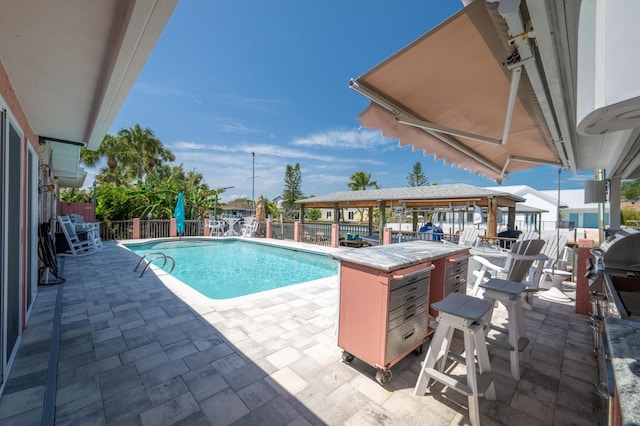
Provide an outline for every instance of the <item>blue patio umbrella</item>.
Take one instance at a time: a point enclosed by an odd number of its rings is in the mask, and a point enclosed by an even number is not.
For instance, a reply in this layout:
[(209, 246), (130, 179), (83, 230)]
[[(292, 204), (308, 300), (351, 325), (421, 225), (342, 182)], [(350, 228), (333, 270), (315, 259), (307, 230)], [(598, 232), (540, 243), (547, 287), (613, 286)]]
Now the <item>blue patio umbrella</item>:
[(184, 201), (182, 193), (178, 193), (178, 200), (174, 212), (174, 217), (176, 220), (176, 227), (177, 233), (181, 235), (184, 234), (185, 224), (185, 220)]

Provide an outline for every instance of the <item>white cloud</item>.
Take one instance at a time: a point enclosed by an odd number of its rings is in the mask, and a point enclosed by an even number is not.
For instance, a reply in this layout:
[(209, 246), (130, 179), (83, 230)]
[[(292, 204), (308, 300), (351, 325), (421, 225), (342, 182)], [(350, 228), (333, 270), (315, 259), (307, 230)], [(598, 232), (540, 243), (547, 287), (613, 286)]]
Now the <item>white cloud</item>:
[(196, 150), (206, 149), (207, 147), (206, 145), (202, 144), (195, 143), (189, 142), (177, 142), (172, 145), (175, 149)]
[(360, 130), (349, 130), (343, 131), (335, 130), (324, 132), (316, 133), (307, 137), (295, 139), (291, 144), (296, 146), (319, 147), (346, 149), (367, 149), (387, 147), (394, 143), (394, 140), (383, 137), (380, 131), (376, 131), (365, 129)]

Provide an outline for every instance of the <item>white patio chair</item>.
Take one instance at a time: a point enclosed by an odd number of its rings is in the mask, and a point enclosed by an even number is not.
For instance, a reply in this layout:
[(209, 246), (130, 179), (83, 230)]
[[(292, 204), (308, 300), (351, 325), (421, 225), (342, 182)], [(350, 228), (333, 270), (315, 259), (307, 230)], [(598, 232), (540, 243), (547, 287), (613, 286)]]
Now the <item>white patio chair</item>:
[(242, 237), (249, 237), (251, 238), (255, 236), (259, 222), (255, 220), (253, 222), (248, 225), (244, 225), (242, 228), (242, 234), (241, 232)]
[(479, 234), (478, 229), (474, 228), (465, 228), (459, 236), (458, 244), (466, 246), (476, 246)]
[(98, 249), (103, 248), (103, 246), (100, 235), (100, 222), (85, 222), (83, 216), (78, 214), (71, 214), (67, 216), (73, 224), (77, 233), (87, 232), (89, 234), (87, 238), (92, 240)]
[(536, 291), (542, 274), (544, 263), (548, 258), (541, 251), (545, 243), (544, 240), (537, 239), (529, 240), (517, 241), (512, 244), (511, 249), (508, 253), (504, 266), (494, 264), (488, 260), (481, 256), (476, 255), (472, 258), (481, 264), (481, 269), (473, 272), (476, 278), (472, 291), (472, 296), (478, 296), (480, 291), (481, 284), (488, 281), (491, 277), (502, 278), (511, 281), (523, 283), (527, 286), (527, 292)]
[[(567, 263), (565, 259), (566, 253), (567, 236), (562, 234), (556, 235), (555, 234), (547, 239), (542, 251), (549, 258), (545, 263), (539, 284), (539, 288), (544, 288), (548, 291), (541, 292), (540, 297), (546, 300), (561, 302), (568, 302), (571, 300), (562, 290), (562, 283), (571, 278), (572, 272), (566, 271)], [(548, 279), (551, 283), (549, 288), (547, 284)]]
[(93, 235), (89, 232), (86, 233), (86, 240), (81, 240), (76, 232), (75, 226), (68, 216), (58, 216), (58, 220), (62, 231), (65, 236), (69, 249), (66, 253), (59, 253), (62, 255), (66, 254), (68, 255), (79, 256), (92, 254), (97, 252), (103, 247), (100, 240), (99, 246), (93, 239)]
[(219, 236), (223, 235), (225, 231), (224, 226), (224, 222), (215, 220), (212, 215), (209, 218), (209, 228), (210, 236)]

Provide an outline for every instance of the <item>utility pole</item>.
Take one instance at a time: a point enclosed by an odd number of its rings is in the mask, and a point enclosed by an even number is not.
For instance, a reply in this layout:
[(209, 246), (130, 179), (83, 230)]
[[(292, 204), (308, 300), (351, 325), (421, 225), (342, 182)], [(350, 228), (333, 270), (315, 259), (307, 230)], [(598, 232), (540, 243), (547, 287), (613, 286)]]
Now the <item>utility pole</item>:
[(234, 186), (230, 186), (228, 187), (220, 188), (216, 189), (214, 209), (214, 220), (217, 220), (217, 212), (218, 196), (220, 192), (228, 189), (234, 188)]

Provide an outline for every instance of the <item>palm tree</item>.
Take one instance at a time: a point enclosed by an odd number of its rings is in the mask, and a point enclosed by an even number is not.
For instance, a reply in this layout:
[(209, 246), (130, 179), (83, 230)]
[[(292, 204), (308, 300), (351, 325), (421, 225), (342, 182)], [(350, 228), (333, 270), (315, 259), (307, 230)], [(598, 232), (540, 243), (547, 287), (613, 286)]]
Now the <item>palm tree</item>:
[(143, 180), (144, 176), (152, 172), (158, 165), (171, 161), (175, 161), (175, 156), (170, 150), (165, 149), (161, 141), (156, 138), (152, 130), (148, 128), (143, 128), (138, 123), (128, 129), (122, 129), (118, 132), (118, 136), (129, 143), (129, 150), (135, 153), (133, 162), (127, 165), (130, 168), (131, 174), (137, 178), (139, 182)]
[(119, 137), (107, 134), (104, 138), (97, 151), (92, 151), (82, 148), (80, 154), (82, 163), (89, 167), (95, 167), (102, 159), (106, 159), (107, 167), (102, 169), (100, 173), (102, 181), (113, 183), (118, 187), (124, 182), (124, 175), (123, 171), (127, 164), (133, 161), (134, 156), (130, 151), (127, 142)]
[[(351, 175), (350, 180), (352, 181), (347, 184), (349, 188), (354, 191), (365, 190), (370, 187), (377, 189), (379, 189), (378, 181), (371, 181), (371, 174), (363, 171), (358, 171)], [(364, 217), (364, 209), (358, 207), (357, 211), (362, 221)]]
[(371, 181), (371, 174), (361, 171), (356, 172), (350, 177), (351, 181), (347, 184), (349, 188), (355, 191), (360, 190), (365, 190), (370, 187), (377, 189), (379, 189), (379, 185), (378, 185), (377, 181)]

